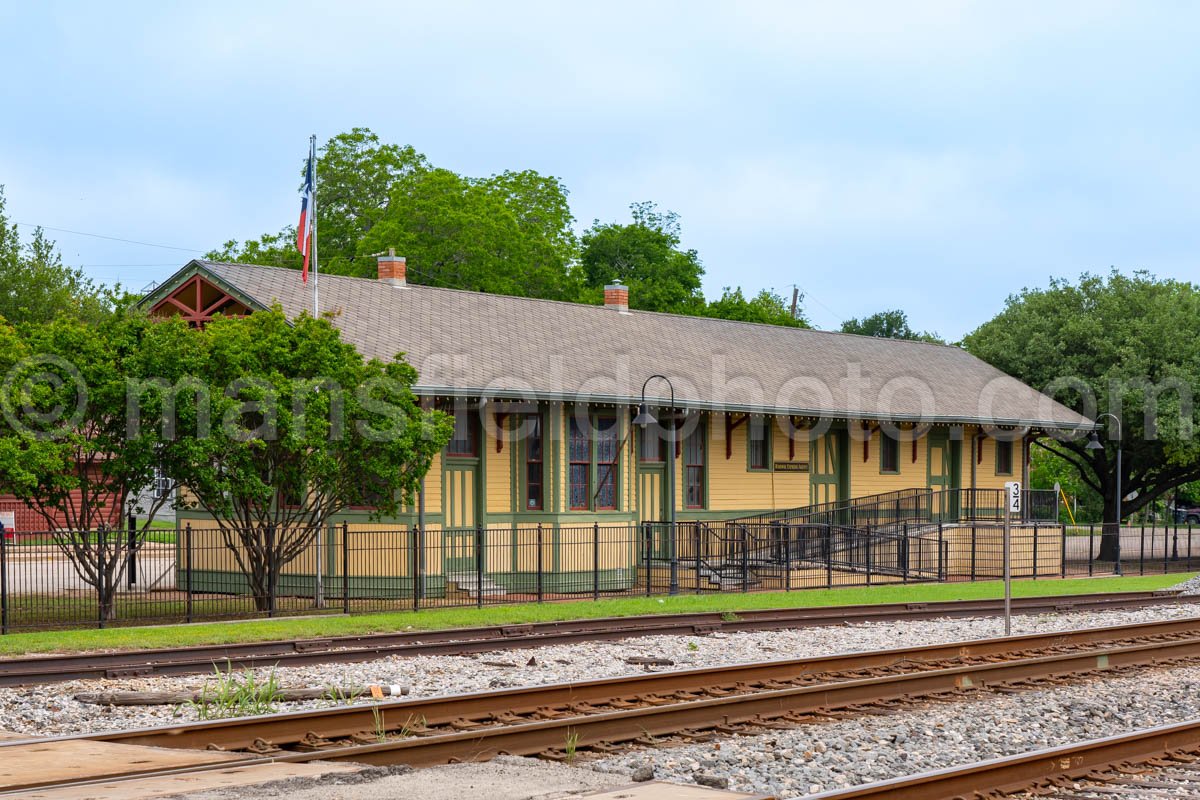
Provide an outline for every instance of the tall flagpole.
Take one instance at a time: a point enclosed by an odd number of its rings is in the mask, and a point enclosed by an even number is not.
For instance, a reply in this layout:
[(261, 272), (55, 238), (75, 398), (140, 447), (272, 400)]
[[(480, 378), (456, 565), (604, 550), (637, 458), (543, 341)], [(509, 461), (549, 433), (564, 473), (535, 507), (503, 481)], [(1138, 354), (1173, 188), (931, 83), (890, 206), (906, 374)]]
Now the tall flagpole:
[[(317, 166), (315, 142), (316, 138), (315, 134), (310, 136), (310, 156), (313, 175), (311, 221), (312, 231), (313, 297), (313, 318), (319, 320), (319, 291), (318, 287), (319, 275), (317, 223)], [(314, 605), (318, 608), (324, 608), (324, 588), (323, 583), (324, 571), (323, 556), (324, 548), (323, 535), (327, 527), (323, 522), (316, 532), (315, 571), (315, 590)], [(320, 520), (320, 496), (316, 499), (317, 516)]]
[(319, 270), (317, 238), (317, 165), (315, 145), (316, 139), (315, 134), (310, 137), (310, 156), (313, 172), (312, 207), (311, 211), (312, 217), (312, 239), (313, 283), (313, 318), (319, 318)]

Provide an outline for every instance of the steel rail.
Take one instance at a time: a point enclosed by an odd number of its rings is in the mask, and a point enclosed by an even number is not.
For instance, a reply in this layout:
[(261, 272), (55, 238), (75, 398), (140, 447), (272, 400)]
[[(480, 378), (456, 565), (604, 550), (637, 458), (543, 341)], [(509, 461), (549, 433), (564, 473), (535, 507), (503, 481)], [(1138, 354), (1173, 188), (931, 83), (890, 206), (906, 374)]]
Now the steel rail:
[(1053, 786), (1085, 777), (1090, 773), (1127, 763), (1137, 763), (1200, 751), (1200, 718), (1182, 722), (995, 759), (807, 796), (804, 800), (954, 800), (965, 797), (991, 797)]
[[(1183, 641), (1105, 649), (1090, 652), (975, 665), (828, 684), (674, 703), (424, 736), (413, 736), (379, 743), (323, 748), (276, 756), (280, 761), (346, 761), (376, 765), (402, 764), (419, 767), (470, 760), (487, 760), (501, 754), (527, 755), (599, 746), (605, 748), (634, 741), (650, 742), (686, 731), (714, 730), (735, 733), (740, 725), (786, 725), (790, 716), (884, 700), (930, 696), (968, 688), (1072, 675), (1200, 657), (1200, 638)], [(929, 799), (932, 795), (917, 793), (897, 797)]]
[[(155, 746), (201, 749), (214, 744), (229, 750), (252, 748), (258, 739), (283, 747), (301, 742), (313, 732), (326, 739), (346, 738), (376, 729), (382, 719), (389, 730), (445, 725), (469, 728), (523, 721), (518, 715), (571, 717), (599, 712), (604, 704), (619, 708), (638, 703), (674, 704), (690, 696), (735, 695), (767, 696), (784, 681), (795, 681), (800, 688), (833, 692), (832, 687), (854, 684), (855, 679), (891, 670), (890, 680), (902, 681), (905, 676), (928, 674), (930, 667), (954, 665), (968, 671), (977, 667), (962, 664), (973, 661), (984, 667), (1018, 654), (1043, 653), (1123, 641), (1153, 647), (1155, 641), (1181, 636), (1188, 643), (1200, 634), (1200, 617), (1177, 620), (1086, 629), (800, 659), (786, 659), (697, 669), (657, 672), (571, 683), (562, 683), (501, 690), (190, 723), (169, 726), (66, 737)], [(846, 702), (865, 702), (872, 699), (869, 692)]]
[[(128, 651), (18, 657), (0, 660), (0, 687), (30, 685), (88, 679), (201, 674), (221, 665), (237, 669), (270, 666), (297, 666), (321, 663), (351, 663), (393, 656), (448, 655), (519, 649), (585, 641), (609, 640), (656, 635), (701, 634), (810, 627), (836, 624), (996, 615), (1001, 609), (1001, 600), (972, 600), (675, 614), (489, 626), (473, 628), (358, 635), (299, 640), (195, 646)], [(1200, 597), (1183, 597), (1171, 591), (1159, 591), (1023, 598), (1014, 601), (1014, 612), (1024, 614), (1125, 609), (1185, 602), (1200, 602)]]

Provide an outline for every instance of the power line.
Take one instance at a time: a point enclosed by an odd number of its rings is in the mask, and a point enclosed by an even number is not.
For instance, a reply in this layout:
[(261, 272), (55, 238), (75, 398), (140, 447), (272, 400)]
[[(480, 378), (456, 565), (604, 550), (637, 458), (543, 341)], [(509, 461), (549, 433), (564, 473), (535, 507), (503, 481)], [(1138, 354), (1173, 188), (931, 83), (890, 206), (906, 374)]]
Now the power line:
[(199, 249), (165, 245), (98, 234), (29, 223), (15, 222), (16, 225), (29, 228), (39, 228), (46, 230), (107, 240), (144, 246), (172, 250), (197, 253), (206, 252)]
[(115, 263), (100, 264), (98, 263), (91, 263), (79, 264), (78, 267), (83, 268), (93, 268), (97, 267), (108, 268), (116, 267), (123, 268), (156, 268), (178, 266), (178, 262), (167, 262), (163, 263), (139, 263), (135, 264)]

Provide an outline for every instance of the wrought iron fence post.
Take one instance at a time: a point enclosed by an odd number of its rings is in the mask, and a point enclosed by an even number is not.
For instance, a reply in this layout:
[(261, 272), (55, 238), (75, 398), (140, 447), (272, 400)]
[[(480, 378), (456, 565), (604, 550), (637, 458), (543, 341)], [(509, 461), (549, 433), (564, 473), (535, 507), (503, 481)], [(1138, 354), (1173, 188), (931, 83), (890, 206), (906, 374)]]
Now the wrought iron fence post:
[(599, 600), (599, 570), (600, 540), (599, 527), (598, 522), (594, 522), (593, 529), (593, 546), (592, 550), (593, 562), (593, 600)]
[(783, 542), (785, 557), (785, 591), (791, 591), (791, 581), (792, 540), (791, 540), (792, 526), (781, 525), (779, 529)]
[(342, 540), (340, 549), (342, 558), (341, 569), (342, 580), (343, 612), (348, 615), (351, 613), (350, 584), (350, 551), (348, 522), (342, 522)]
[(193, 583), (194, 561), (192, 529), (190, 523), (185, 523), (184, 534), (184, 547), (187, 567), (185, 585), (186, 599), (185, 619), (190, 624), (193, 620), (194, 603), (193, 598)]
[(977, 580), (977, 523), (972, 520), (971, 529), (971, 542), (970, 575), (972, 583)]
[(832, 588), (833, 584), (832, 549), (832, 531), (829, 523), (825, 523), (824, 539), (826, 558), (826, 566), (827, 588)]
[(749, 591), (749, 529), (745, 526), (741, 526), (741, 545), (742, 552), (741, 563), (742, 590), (744, 594)]
[(1037, 574), (1038, 566), (1038, 538), (1039, 530), (1037, 522), (1034, 522), (1033, 545), (1032, 555), (1033, 559), (1032, 571), (1033, 573), (1033, 579), (1036, 580), (1038, 576)]
[(134, 514), (130, 512), (127, 518), (128, 531), (127, 538), (127, 584), (129, 588), (133, 588), (136, 584), (137, 574), (136, 520)]
[(476, 527), (475, 547), (477, 607), (483, 607), (483, 599), (484, 553), (485, 539), (483, 526), (477, 524)]
[(679, 595), (678, 550), (678, 521), (673, 521), (668, 523), (670, 536), (668, 544), (669, 572), (669, 580), (668, 595)]
[[(1140, 528), (1139, 566), (1139, 575), (1145, 575), (1145, 528), (1143, 519)], [(1120, 523), (1118, 520), (1117, 534), (1119, 542), (1122, 533)]]
[(907, 522), (904, 522), (902, 529), (901, 550), (903, 582), (908, 584), (909, 578), (909, 544), (910, 542), (908, 533), (909, 529)]
[(1170, 560), (1176, 563), (1179, 559), (1178, 542), (1178, 521), (1177, 518), (1174, 522), (1172, 540), (1172, 552)]
[[(98, 628), (103, 629), (105, 621), (105, 599), (107, 587), (106, 571), (107, 567), (107, 544), (105, 530), (97, 530), (95, 534), (97, 538), (97, 586), (96, 586), (98, 606), (97, 616)], [(85, 537), (91, 536), (89, 532), (85, 531), (81, 534)]]
[[(653, 591), (652, 578), (653, 536), (653, 523), (645, 522), (641, 527), (642, 537), (643, 535), (644, 565), (646, 574), (645, 585), (647, 598), (652, 596)], [(539, 566), (539, 580), (540, 582), (541, 571)]]
[(946, 581), (946, 558), (944, 538), (944, 527), (942, 522), (938, 522), (938, 581)]
[(267, 586), (268, 616), (275, 616), (277, 599), (276, 594), (276, 568), (275, 537), (274, 524), (268, 524), (266, 532), (267, 554)]
[(1060, 577), (1065, 578), (1067, 573), (1066, 560), (1066, 548), (1067, 540), (1065, 524), (1057, 524), (1060, 534)]
[(872, 582), (872, 552), (873, 550), (871, 537), (869, 533), (858, 531), (851, 528), (851, 535), (855, 536), (858, 541), (864, 543), (865, 547), (866, 579), (867, 586), (870, 586)]
[(9, 532), (0, 533), (0, 634), (9, 634), (8, 575), (8, 546), (7, 541)]
[(1088, 574), (1090, 578), (1094, 573), (1094, 523), (1089, 523), (1088, 530), (1088, 539), (1089, 543), (1088, 547), (1089, 551), (1088, 558)]
[(420, 568), (421, 544), (423, 533), (422, 527), (418, 524), (413, 526), (410, 532), (411, 543), (410, 562), (410, 569), (412, 588), (412, 605), (414, 611), (418, 611), (420, 607), (421, 572)]
[[(541, 604), (544, 600), (544, 561), (543, 548), (544, 544), (542, 523), (538, 521), (536, 531), (536, 584), (537, 602)], [(647, 563), (647, 571), (649, 567)]]
[(706, 550), (705, 544), (702, 539), (704, 533), (699, 525), (693, 525), (694, 554), (693, 581), (694, 593), (700, 593), (702, 586), (701, 578), (702, 578), (701, 566), (702, 560), (702, 550)]

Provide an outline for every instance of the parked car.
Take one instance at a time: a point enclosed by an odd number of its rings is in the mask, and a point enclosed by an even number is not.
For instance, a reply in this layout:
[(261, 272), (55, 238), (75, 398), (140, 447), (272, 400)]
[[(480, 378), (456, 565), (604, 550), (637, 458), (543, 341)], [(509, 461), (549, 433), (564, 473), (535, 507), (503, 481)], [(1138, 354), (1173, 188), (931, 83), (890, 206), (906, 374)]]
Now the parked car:
[(1184, 505), (1178, 505), (1172, 508), (1174, 515), (1175, 521), (1179, 523), (1200, 524), (1200, 506)]

